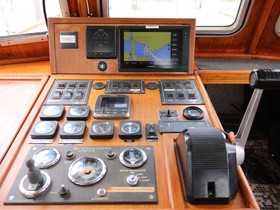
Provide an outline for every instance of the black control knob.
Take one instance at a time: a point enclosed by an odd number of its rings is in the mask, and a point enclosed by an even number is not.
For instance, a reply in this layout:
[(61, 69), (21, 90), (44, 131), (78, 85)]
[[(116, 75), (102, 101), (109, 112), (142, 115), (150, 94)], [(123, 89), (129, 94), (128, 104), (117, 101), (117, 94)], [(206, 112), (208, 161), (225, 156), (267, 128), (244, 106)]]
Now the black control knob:
[(105, 71), (107, 68), (107, 63), (103, 61), (101, 61), (97, 64), (99, 65), (97, 66), (99, 71)]
[(70, 190), (66, 185), (62, 184), (59, 189), (58, 192), (60, 195), (61, 196), (65, 196), (69, 194), (70, 192)]

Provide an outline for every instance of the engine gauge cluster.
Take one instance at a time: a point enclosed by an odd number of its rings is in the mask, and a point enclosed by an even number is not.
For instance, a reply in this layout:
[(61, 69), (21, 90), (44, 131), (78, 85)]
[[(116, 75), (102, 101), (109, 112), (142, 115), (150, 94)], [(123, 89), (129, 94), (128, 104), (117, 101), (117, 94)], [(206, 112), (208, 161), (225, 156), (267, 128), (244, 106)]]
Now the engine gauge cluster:
[[(5, 201), (5, 204), (67, 204), (112, 203), (157, 203), (158, 201), (155, 169), (154, 150), (153, 146), (101, 146), (97, 147), (91, 146), (69, 146), (40, 147), (36, 146), (31, 148), (25, 160), (26, 164), (23, 164), (16, 177), (16, 179)], [(70, 153), (73, 158), (68, 158)], [(43, 179), (38, 179), (39, 176)]]

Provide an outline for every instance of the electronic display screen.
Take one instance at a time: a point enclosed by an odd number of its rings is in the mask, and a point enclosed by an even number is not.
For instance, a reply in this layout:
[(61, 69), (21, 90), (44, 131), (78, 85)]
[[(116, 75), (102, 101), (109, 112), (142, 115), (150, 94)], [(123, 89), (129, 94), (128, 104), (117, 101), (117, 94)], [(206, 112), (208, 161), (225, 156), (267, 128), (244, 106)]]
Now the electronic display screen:
[(147, 28), (143, 26), (132, 27), (124, 26), (119, 28), (119, 71), (124, 71), (188, 71), (189, 47), (189, 38), (190, 30), (189, 26), (160, 26), (156, 28)]
[(100, 103), (100, 108), (127, 108), (128, 106), (129, 105), (125, 102), (125, 98), (123, 97), (103, 97)]
[(115, 27), (111, 26), (87, 26), (86, 29), (86, 52), (87, 58), (112, 58), (116, 57), (116, 46), (115, 35), (116, 37)]

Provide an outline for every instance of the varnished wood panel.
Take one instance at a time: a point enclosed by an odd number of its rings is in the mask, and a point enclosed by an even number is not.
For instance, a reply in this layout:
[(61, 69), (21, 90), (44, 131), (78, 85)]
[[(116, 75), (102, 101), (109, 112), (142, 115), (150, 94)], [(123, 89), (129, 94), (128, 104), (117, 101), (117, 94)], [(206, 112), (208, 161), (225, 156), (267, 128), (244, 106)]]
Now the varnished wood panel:
[[(194, 48), (195, 26), (195, 19), (142, 19), (132, 19), (110, 18), (51, 18), (49, 21), (49, 30), (50, 52), (52, 73), (56, 74), (60, 73), (75, 74), (81, 73), (86, 74), (130, 74), (128, 73), (119, 72), (118, 67), (118, 58), (110, 59), (87, 59), (86, 56), (85, 26), (120, 26), (127, 25), (125, 26), (146, 25), (167, 25), (171, 26), (186, 25), (190, 25), (190, 39), (188, 55), (189, 59), (188, 74), (192, 74), (194, 64)], [(64, 49), (60, 48), (60, 33), (65, 31), (70, 31), (77, 32), (78, 36), (78, 48), (72, 49)], [(107, 62), (107, 71), (101, 72), (97, 69), (97, 65), (100, 60)], [(157, 74), (169, 74), (167, 73), (159, 73)]]
[(26, 118), (31, 110), (36, 100), (44, 86), (47, 80), (47, 77), (26, 77), (22, 76), (20, 77), (0, 75), (0, 100), (1, 102), (0, 115), (0, 163), (1, 163), (6, 153), (13, 142)]
[(248, 84), (249, 82), (249, 76), (251, 72), (251, 70), (198, 70), (197, 72), (200, 76), (200, 77), (203, 82), (203, 84)]
[(256, 51), (255, 54), (259, 55), (263, 55), (267, 56), (276, 55), (280, 58), (280, 37), (277, 36), (274, 28), (278, 17), (279, 17), (280, 13), (279, 14), (280, 8), (280, 2), (279, 0), (275, 0), (270, 12), (269, 13), (266, 24), (264, 27), (263, 33), (261, 35), (258, 43), (256, 47)]

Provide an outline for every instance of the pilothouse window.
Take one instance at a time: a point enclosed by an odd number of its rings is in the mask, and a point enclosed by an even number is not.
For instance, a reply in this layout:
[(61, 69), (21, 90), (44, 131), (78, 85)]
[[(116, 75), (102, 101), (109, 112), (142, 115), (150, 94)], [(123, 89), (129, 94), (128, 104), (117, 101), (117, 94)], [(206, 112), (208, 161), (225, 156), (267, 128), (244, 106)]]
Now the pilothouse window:
[(109, 17), (129, 17), (142, 18), (146, 17), (157, 18), (195, 18), (197, 27), (198, 34), (228, 34), (240, 28), (244, 20), (247, 9), (249, 6), (250, 0), (122, 0), (121, 5), (119, 0), (109, 0), (108, 9), (108, 13)]
[[(43, 5), (42, 0), (0, 0), (0, 39), (4, 40), (7, 38), (11, 39), (15, 34), (17, 38), (22, 38), (27, 35), (34, 34), (41, 34), (47, 32), (47, 27), (45, 21), (43, 9)], [(63, 16), (61, 8), (61, 0), (46, 0), (45, 5), (47, 17), (59, 17)]]

